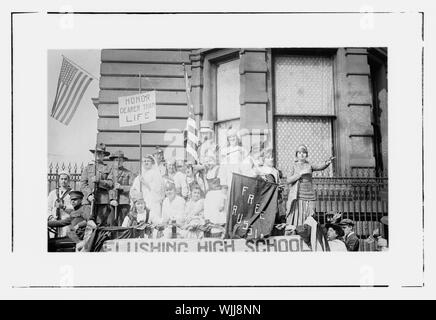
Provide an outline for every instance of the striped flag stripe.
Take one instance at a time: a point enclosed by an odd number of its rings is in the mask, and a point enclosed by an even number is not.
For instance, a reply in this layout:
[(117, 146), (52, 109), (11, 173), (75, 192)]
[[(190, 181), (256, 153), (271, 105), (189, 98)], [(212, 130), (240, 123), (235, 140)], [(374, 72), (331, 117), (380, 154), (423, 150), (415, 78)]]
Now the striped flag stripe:
[(197, 135), (197, 130), (194, 126), (190, 125), (187, 125), (187, 131), (194, 135)]
[(58, 83), (57, 87), (56, 94), (52, 109), (51, 115), (53, 118), (57, 110), (58, 102), (63, 95), (64, 93), (64, 82), (62, 81), (65, 75), (66, 64), (64, 63), (66, 62), (64, 58), (62, 62), (61, 68), (58, 79)]
[(58, 84), (51, 114), (52, 117), (66, 125), (70, 123), (77, 110), (85, 92), (87, 90), (92, 79), (88, 74), (77, 67), (67, 59), (64, 57), (59, 75)]
[(57, 86), (55, 98), (52, 108), (51, 115), (52, 116), (54, 115), (55, 109), (59, 96), (60, 91), (59, 88), (61, 84), (60, 79), (60, 74), (59, 76)]
[(54, 115), (58, 112), (59, 106), (61, 101), (63, 101), (65, 94), (67, 90), (65, 85), (62, 82), (59, 88), (59, 95), (58, 93), (54, 104), (53, 106), (52, 115), (52, 116), (56, 116)]
[(68, 90), (67, 85), (66, 87), (63, 83), (61, 86), (60, 92), (61, 90), (59, 99), (56, 103), (56, 108), (55, 108), (53, 116), (56, 117), (56, 116), (59, 111), (60, 107), (63, 103)]
[(72, 96), (64, 113), (62, 117), (60, 117), (60, 121), (63, 123), (71, 110), (78, 95), (80, 91), (85, 80), (85, 77), (80, 76), (79, 81), (80, 81), (79, 85), (74, 89), (76, 90), (72, 90)]
[(90, 83), (92, 80), (92, 78), (88, 78), (80, 94), (78, 100), (77, 98), (76, 103), (72, 111), (71, 113), (70, 111), (70, 115), (66, 121), (66, 125), (68, 125), (70, 122), (75, 113), (82, 98), (84, 93), (88, 87)]
[(92, 79), (88, 74), (77, 67), (64, 57), (63, 60), (59, 76), (57, 89), (52, 109), (51, 116), (62, 123), (68, 125), (76, 112), (85, 92), (89, 86)]
[(196, 123), (194, 119), (190, 117), (188, 117), (187, 122), (187, 126), (189, 126), (195, 129), (196, 127)]
[(69, 102), (72, 93), (76, 87), (77, 82), (81, 75), (81, 72), (75, 76), (73, 83), (71, 86), (66, 87), (66, 91), (64, 91), (68, 94), (60, 101), (59, 105), (61, 106), (55, 116), (55, 117), (60, 118)]
[(192, 104), (190, 93), (191, 90), (188, 76), (184, 65), (184, 70), (185, 86), (186, 94), (188, 109), (188, 116), (186, 126), (187, 135), (186, 150), (187, 155), (191, 155), (194, 160), (198, 162), (198, 157), (197, 150), (199, 142), (198, 130), (197, 129), (197, 124), (195, 120), (194, 108)]
[(199, 140), (198, 142), (198, 137), (194, 134), (188, 131), (188, 141), (192, 141), (194, 144), (198, 144)]
[(192, 145), (188, 143), (186, 149), (187, 153), (191, 155), (194, 159), (194, 160), (198, 161), (198, 156), (197, 151), (191, 146)]
[[(65, 75), (65, 70), (64, 72), (61, 68), (61, 78), (60, 77), (61, 87), (60, 98), (56, 102), (56, 107), (54, 115), (55, 118), (59, 117), (59, 112), (63, 110), (60, 110), (60, 106), (64, 104), (68, 90), (68, 89), (72, 87), (67, 85), (68, 82), (64, 82), (64, 77), (63, 79), (62, 75)], [(73, 69), (72, 74), (73, 72), (73, 77), (77, 75), (77, 69)], [(62, 68), (66, 68), (67, 64), (66, 66), (63, 61)]]

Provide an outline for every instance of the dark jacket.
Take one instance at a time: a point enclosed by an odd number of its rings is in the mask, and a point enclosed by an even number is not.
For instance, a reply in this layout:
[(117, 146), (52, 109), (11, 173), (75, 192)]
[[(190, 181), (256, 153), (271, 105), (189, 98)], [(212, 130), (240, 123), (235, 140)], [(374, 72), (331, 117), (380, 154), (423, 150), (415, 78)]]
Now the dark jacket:
[[(75, 242), (83, 239), (84, 231), (86, 226), (86, 222), (90, 219), (91, 215), (91, 209), (90, 205), (82, 205), (77, 208), (72, 210), (69, 217), (61, 220), (52, 220), (48, 221), (48, 227), (62, 227), (69, 226), (70, 228), (69, 232), (67, 232), (68, 237)], [(81, 226), (76, 230), (73, 229), (77, 225)]]
[(343, 237), (343, 238), (346, 245), (348, 251), (359, 251), (359, 239), (355, 233), (353, 233), (346, 236)]
[(121, 168), (116, 167), (112, 167), (112, 169), (108, 179), (113, 181), (114, 185), (119, 182), (120, 186), (120, 189), (114, 189), (110, 190), (109, 195), (111, 200), (118, 200), (119, 204), (130, 204), (129, 192), (134, 180), (135, 176), (131, 171), (123, 167)]
[(82, 173), (81, 180), (80, 179), (81, 190), (84, 195), (84, 202), (86, 203), (89, 195), (94, 192), (94, 183), (91, 182), (92, 177), (94, 177), (96, 172), (99, 179), (99, 183), (97, 185), (97, 189), (94, 195), (96, 205), (97, 204), (109, 204), (109, 190), (113, 188), (113, 182), (109, 176), (111, 172), (111, 167), (104, 163), (101, 162), (97, 164), (97, 169), (95, 169), (95, 165), (92, 163), (85, 167)]

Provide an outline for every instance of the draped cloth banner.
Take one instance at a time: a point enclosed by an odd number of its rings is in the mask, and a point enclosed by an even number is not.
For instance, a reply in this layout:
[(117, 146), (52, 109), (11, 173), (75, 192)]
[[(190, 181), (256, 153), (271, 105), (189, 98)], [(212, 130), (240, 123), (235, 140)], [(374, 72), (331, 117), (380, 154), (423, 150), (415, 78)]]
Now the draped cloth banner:
[(260, 178), (255, 178), (233, 173), (230, 193), (226, 231), (226, 238), (234, 238), (257, 239), (268, 237), (271, 233), (274, 226), (275, 219), (278, 212), (278, 184), (268, 182)]
[(104, 242), (109, 240), (137, 238), (144, 237), (145, 230), (141, 228), (142, 229), (132, 227), (128, 228), (122, 227), (98, 227), (94, 232), (90, 240), (91, 245), (89, 251), (94, 252), (101, 251)]

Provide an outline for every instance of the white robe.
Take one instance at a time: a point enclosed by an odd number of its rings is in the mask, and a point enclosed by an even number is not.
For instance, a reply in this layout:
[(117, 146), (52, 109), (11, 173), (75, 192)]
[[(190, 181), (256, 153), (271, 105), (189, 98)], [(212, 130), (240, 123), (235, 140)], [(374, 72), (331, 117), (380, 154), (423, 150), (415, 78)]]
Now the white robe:
[(328, 241), (329, 247), (330, 247), (330, 251), (341, 251), (346, 252), (347, 250), (346, 246), (344, 242), (338, 239), (336, 239), (334, 240)]
[[(142, 176), (144, 180), (148, 185), (142, 183), (142, 196), (146, 204), (146, 206), (150, 211), (150, 223), (157, 223), (161, 221), (162, 215), (161, 210), (161, 206), (164, 196), (164, 181), (161, 176), (158, 168), (155, 166), (151, 169), (142, 171)], [(139, 176), (134, 179), (133, 184), (130, 191), (131, 198), (134, 200), (138, 198), (141, 192), (141, 185)]]
[(219, 177), (222, 185), (226, 185), (230, 187), (233, 173), (241, 173), (241, 164), (244, 158), (243, 151), (242, 147), (238, 146), (229, 146), (223, 150), (221, 157)]

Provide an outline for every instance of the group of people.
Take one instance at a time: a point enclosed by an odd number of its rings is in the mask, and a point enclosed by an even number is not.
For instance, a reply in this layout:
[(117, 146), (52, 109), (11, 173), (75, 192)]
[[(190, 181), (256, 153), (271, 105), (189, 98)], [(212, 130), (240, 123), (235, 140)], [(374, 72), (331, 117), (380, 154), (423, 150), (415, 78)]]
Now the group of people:
[[(308, 161), (308, 151), (306, 146), (300, 145), (295, 152), (295, 161), (291, 167), (291, 173), (284, 184), (280, 179), (280, 173), (273, 165), (273, 152), (258, 145), (251, 146), (248, 151), (241, 147), (237, 131), (232, 129), (227, 130), (227, 146), (219, 149), (213, 140), (213, 129), (203, 130), (203, 140), (198, 151), (199, 162), (187, 162), (183, 160), (165, 159), (163, 149), (157, 148), (154, 154), (145, 155), (141, 160), (140, 172), (137, 176), (124, 166), (127, 158), (121, 150), (110, 154), (103, 143), (98, 144), (95, 149), (89, 150), (95, 155), (95, 161), (84, 168), (80, 182), (80, 190), (71, 190), (69, 186), (70, 175), (66, 172), (59, 172), (57, 189), (51, 191), (48, 197), (48, 227), (57, 229), (57, 241), (51, 240), (53, 247), (59, 246), (59, 238), (73, 240), (79, 247), (83, 247), (89, 234), (98, 226), (145, 227), (147, 238), (183, 238), (224, 237), (227, 218), (227, 210), (232, 173), (237, 173), (252, 177), (260, 177), (266, 181), (279, 184), (289, 190), (287, 198), (285, 219), (275, 226), (276, 231), (288, 234), (306, 223), (307, 219), (315, 213), (315, 194), (312, 182), (312, 172), (325, 169), (332, 163), (333, 157), (320, 164), (313, 164)], [(331, 224), (325, 229), (333, 250), (341, 250), (345, 247), (351, 251), (358, 251), (359, 240), (351, 230), (354, 224), (346, 219), (339, 224)], [(345, 242), (337, 242), (343, 235)], [(113, 164), (104, 163), (108, 158)]]

